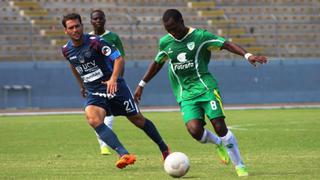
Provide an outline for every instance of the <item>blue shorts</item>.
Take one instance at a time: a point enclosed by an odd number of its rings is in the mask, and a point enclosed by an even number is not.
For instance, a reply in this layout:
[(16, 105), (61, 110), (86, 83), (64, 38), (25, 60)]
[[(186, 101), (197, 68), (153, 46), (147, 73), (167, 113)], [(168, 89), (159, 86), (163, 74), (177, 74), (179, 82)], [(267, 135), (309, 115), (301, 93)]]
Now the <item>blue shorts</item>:
[(105, 91), (89, 92), (87, 98), (85, 105), (85, 107), (89, 105), (93, 105), (98, 106), (106, 110), (106, 111), (108, 115), (121, 116), (130, 116), (135, 115), (139, 113), (139, 109), (137, 105), (134, 100), (133, 96), (129, 88), (125, 82), (124, 80), (123, 81), (117, 82), (117, 86), (118, 90), (115, 95), (116, 96), (110, 97), (108, 97)]

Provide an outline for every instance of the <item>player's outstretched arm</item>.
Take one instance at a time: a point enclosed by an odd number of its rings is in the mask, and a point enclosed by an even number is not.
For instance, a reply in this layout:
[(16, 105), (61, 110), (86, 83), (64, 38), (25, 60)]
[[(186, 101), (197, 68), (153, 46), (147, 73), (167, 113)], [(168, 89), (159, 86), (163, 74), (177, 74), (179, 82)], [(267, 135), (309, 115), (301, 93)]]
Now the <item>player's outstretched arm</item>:
[(232, 53), (237, 54), (241, 56), (243, 56), (254, 66), (256, 66), (256, 62), (257, 63), (263, 64), (267, 62), (267, 58), (264, 56), (253, 55), (253, 54), (247, 52), (245, 49), (238, 45), (228, 41), (226, 41), (221, 48), (221, 49), (225, 49)]
[(135, 91), (134, 96), (135, 101), (138, 103), (140, 102), (143, 91), (143, 89), (147, 82), (149, 82), (159, 71), (163, 66), (164, 63), (160, 64), (153, 61), (149, 66), (148, 70), (147, 71), (138, 85)]

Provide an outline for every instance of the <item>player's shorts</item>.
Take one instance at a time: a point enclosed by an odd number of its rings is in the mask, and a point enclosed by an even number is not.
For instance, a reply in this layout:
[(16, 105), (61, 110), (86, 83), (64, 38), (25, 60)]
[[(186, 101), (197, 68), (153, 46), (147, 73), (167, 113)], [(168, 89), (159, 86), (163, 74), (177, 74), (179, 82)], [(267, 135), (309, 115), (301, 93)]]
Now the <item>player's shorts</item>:
[(87, 98), (85, 105), (85, 107), (89, 105), (94, 105), (102, 108), (106, 110), (107, 114), (107, 115), (122, 116), (131, 116), (135, 115), (139, 113), (139, 109), (137, 105), (134, 100), (133, 96), (129, 88), (125, 82), (124, 80), (117, 84), (118, 91), (116, 92), (115, 96), (108, 96), (105, 91), (95, 92), (89, 92)]
[(205, 114), (209, 120), (211, 120), (220, 117), (225, 117), (221, 99), (218, 88), (213, 90), (209, 91), (195, 98), (188, 100), (183, 101), (180, 103), (180, 107), (182, 114), (184, 123), (187, 125), (188, 121), (196, 119), (197, 120), (202, 121), (203, 124), (205, 124)]

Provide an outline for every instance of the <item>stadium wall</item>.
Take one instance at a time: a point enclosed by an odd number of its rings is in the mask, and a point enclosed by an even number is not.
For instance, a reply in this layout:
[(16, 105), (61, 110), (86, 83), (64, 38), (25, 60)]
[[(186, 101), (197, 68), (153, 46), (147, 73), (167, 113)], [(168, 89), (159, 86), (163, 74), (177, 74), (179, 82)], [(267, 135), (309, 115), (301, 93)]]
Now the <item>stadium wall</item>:
[[(251, 67), (245, 60), (236, 60), (214, 61), (209, 64), (209, 68), (218, 80), (222, 97), (225, 104), (259, 104), (282, 103), (320, 103), (320, 59), (299, 59), (293, 60), (271, 60), (267, 65), (256, 68)], [(0, 108), (25, 108), (29, 106), (36, 108), (75, 108), (82, 107), (84, 101), (80, 96), (78, 85), (75, 79), (72, 75), (67, 62), (50, 62), (41, 61), (37, 62), (0, 62)], [(167, 77), (167, 70), (165, 66), (152, 81), (148, 83), (143, 95), (142, 106), (173, 106), (177, 105), (169, 87), (169, 83)], [(133, 91), (146, 70), (150, 62), (142, 61), (126, 61), (125, 79)], [(28, 93), (26, 89), (13, 89), (5, 90), (4, 86), (11, 87), (14, 85), (31, 85), (31, 92), (30, 103), (28, 97)]]

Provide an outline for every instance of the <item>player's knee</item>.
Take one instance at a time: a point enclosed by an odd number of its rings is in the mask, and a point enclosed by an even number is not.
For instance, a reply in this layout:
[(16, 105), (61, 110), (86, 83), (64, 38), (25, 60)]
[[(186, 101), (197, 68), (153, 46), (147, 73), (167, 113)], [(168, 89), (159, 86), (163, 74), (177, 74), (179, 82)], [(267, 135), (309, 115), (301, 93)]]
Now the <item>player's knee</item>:
[(192, 137), (198, 141), (202, 139), (201, 138), (203, 133), (203, 128), (199, 121), (197, 120), (190, 120), (186, 125), (189, 133)]
[(93, 116), (87, 116), (87, 122), (88, 122), (90, 126), (94, 128), (98, 126), (102, 123), (104, 122), (102, 121), (97, 117)]
[(220, 137), (225, 136), (228, 130), (223, 117), (218, 117), (220, 118), (217, 118), (211, 121), (213, 124), (215, 131)]

